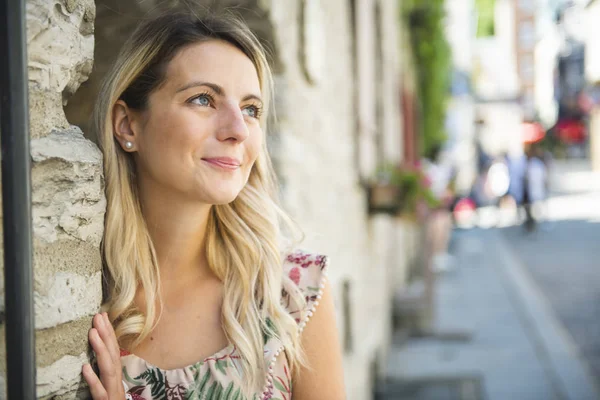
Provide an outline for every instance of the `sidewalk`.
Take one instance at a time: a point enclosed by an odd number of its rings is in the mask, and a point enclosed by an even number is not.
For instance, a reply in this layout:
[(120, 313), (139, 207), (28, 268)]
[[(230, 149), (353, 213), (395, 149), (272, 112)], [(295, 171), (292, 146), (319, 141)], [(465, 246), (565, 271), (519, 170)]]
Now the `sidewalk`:
[(551, 190), (557, 194), (564, 193), (572, 194), (585, 192), (600, 191), (600, 172), (595, 172), (591, 170), (590, 160), (555, 160), (551, 165), (550, 169), (551, 185)]
[(492, 230), (456, 231), (453, 250), (458, 268), (438, 276), (436, 287), (436, 301), (437, 313), (433, 337), (410, 339), (392, 349), (389, 357), (388, 378), (390, 382), (382, 399), (442, 400), (508, 400), (591, 400), (600, 399), (600, 395), (587, 367), (566, 333), (499, 232)]

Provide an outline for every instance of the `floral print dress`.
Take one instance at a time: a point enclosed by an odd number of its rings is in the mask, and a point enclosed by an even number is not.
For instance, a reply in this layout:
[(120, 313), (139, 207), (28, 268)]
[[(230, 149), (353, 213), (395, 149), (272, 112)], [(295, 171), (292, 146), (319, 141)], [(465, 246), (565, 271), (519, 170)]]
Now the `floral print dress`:
[[(246, 400), (232, 376), (237, 373), (240, 363), (235, 346), (230, 345), (211, 356), (188, 367), (169, 370), (161, 369), (133, 354), (121, 349), (121, 362), (123, 370), (123, 382), (128, 394), (135, 400)], [(283, 265), (285, 273), (298, 285), (306, 299), (306, 306), (301, 310), (294, 310), (286, 307), (298, 324), (299, 333), (303, 330), (319, 302), (323, 290), (328, 259), (324, 256), (298, 251), (287, 257)], [(289, 365), (281, 342), (276, 338), (265, 338), (264, 359), (266, 369), (265, 384), (262, 392), (255, 394), (251, 400), (291, 400), (292, 384)], [(285, 291), (282, 300), (284, 305), (289, 303)]]

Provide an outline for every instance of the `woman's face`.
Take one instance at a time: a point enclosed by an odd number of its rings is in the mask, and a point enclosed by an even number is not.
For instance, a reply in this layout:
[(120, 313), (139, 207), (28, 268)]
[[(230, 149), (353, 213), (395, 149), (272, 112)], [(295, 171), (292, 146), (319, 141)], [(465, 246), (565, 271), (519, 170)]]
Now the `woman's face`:
[(163, 84), (149, 96), (148, 109), (142, 112), (141, 118), (136, 118), (135, 157), (140, 184), (153, 190), (169, 191), (191, 200), (209, 204), (224, 204), (233, 201), (243, 188), (262, 147), (263, 133), (259, 122), (262, 106), (259, 78), (253, 63), (244, 53), (229, 43), (215, 40), (188, 46), (179, 52), (169, 64)]

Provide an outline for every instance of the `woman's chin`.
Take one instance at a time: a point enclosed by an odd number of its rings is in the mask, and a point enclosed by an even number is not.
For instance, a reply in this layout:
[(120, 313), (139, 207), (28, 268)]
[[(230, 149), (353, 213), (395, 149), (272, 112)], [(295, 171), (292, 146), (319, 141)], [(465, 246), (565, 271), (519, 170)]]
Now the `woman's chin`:
[(234, 201), (238, 196), (240, 192), (241, 191), (225, 191), (217, 193), (213, 193), (210, 197), (209, 203), (213, 205), (221, 205), (228, 204)]

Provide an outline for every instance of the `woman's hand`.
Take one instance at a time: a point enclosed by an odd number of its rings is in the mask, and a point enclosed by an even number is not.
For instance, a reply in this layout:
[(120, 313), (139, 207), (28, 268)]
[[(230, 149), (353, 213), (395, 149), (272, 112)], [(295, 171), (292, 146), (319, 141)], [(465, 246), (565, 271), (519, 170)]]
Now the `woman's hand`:
[(122, 375), (119, 345), (113, 328), (106, 313), (94, 315), (93, 326), (89, 332), (89, 340), (96, 355), (99, 369), (100, 377), (97, 376), (90, 364), (83, 365), (83, 375), (89, 386), (93, 400), (121, 400), (125, 399), (125, 393), (122, 381)]

